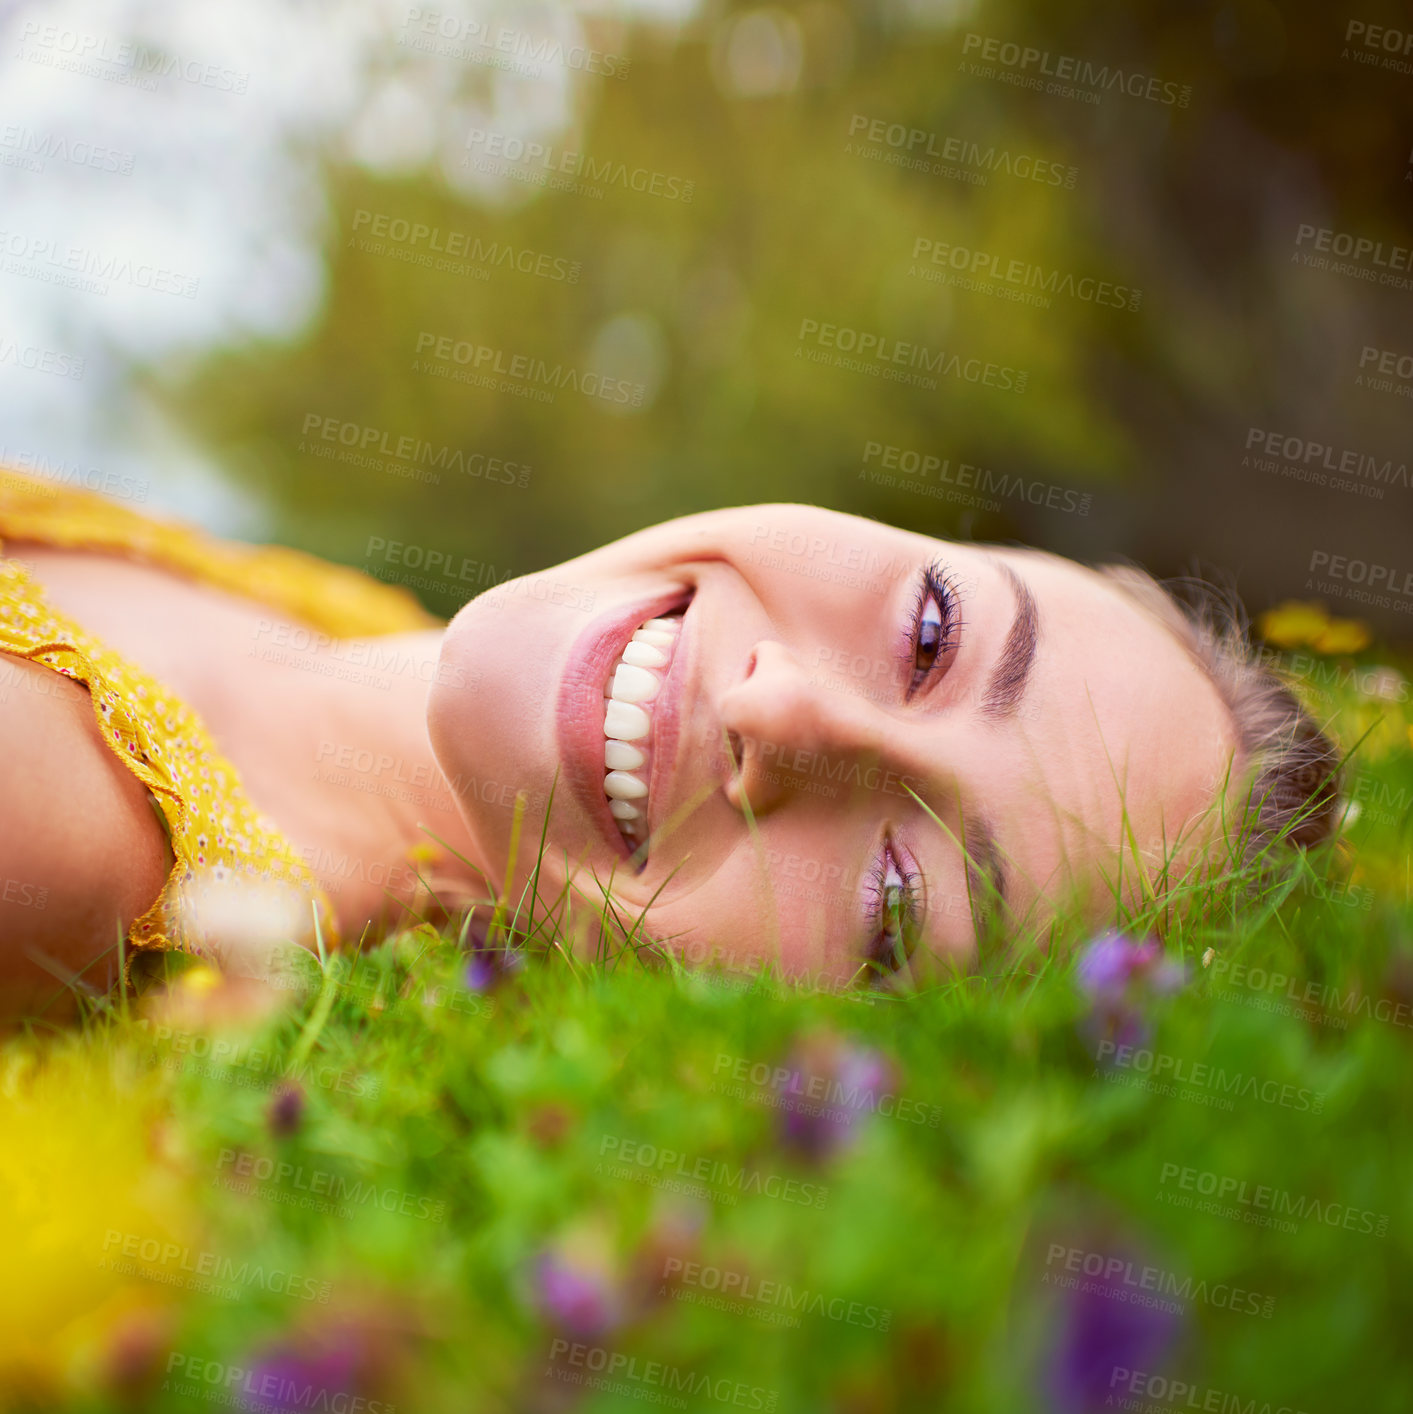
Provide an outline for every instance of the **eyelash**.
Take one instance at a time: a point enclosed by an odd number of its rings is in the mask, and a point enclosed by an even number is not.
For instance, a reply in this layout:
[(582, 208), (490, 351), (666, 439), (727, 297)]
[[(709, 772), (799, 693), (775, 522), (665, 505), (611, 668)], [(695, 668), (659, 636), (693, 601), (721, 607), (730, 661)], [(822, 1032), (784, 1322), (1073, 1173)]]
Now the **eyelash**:
[[(913, 658), (907, 695), (910, 699), (926, 681), (939, 664), (950, 658), (959, 641), (963, 627), (960, 611), (960, 595), (941, 561), (934, 561), (923, 568), (916, 594), (907, 642)], [(936, 603), (940, 616), (938, 639), (934, 658), (927, 668), (917, 668), (916, 660), (922, 646), (921, 638), (926, 622), (925, 615), (929, 603)]]
[[(875, 974), (898, 972), (911, 955), (916, 935), (919, 886), (918, 876), (905, 868), (890, 842), (885, 843), (870, 873), (868, 914), (873, 935), (866, 956)], [(896, 915), (897, 929), (891, 934), (888, 927)], [(894, 901), (890, 906), (889, 893), (894, 893)], [(890, 879), (890, 874), (896, 874), (896, 882)]]

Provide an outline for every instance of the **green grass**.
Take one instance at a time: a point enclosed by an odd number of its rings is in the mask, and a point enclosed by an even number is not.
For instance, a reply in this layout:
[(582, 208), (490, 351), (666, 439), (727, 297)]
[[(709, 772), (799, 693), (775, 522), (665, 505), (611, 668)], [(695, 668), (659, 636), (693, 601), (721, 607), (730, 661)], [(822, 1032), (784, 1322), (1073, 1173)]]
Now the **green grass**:
[[(1403, 1352), (1413, 1315), (1413, 905), (1408, 892), (1413, 769), (1405, 704), (1360, 698), (1350, 674), (1327, 673), (1321, 700), (1346, 741), (1365, 738), (1350, 773), (1363, 809), (1338, 846), (1239, 910), (1210, 909), (1168, 939), (1187, 976), (1175, 994), (1137, 993), (1129, 1020), (1148, 1032), (1134, 1056), (1105, 1047), (1102, 1027), (1069, 959), (1001, 956), (907, 996), (835, 994), (616, 959), (574, 963), (537, 933), (536, 956), (485, 992), (467, 990), (458, 941), (417, 927), (360, 956), (301, 957), (277, 1008), (234, 1019), (238, 995), (184, 984), (169, 1003), (120, 998), (70, 1035), (17, 1037), (0, 1054), (0, 1113), (7, 1118), (0, 1190), (20, 1237), (0, 1264), (0, 1345), (16, 1406), (167, 1411), (240, 1405), (282, 1350), (303, 1355), (292, 1408), (375, 1411), (693, 1409), (1017, 1411), (1086, 1408), (1055, 1393), (1063, 1358), (1111, 1372), (1096, 1408), (1398, 1412), (1413, 1408), (1413, 1371)], [(837, 1080), (874, 1096), (847, 1124), (788, 1123), (777, 1078), (796, 1093)], [(583, 1273), (584, 1304), (546, 1302), (545, 1257)], [(1078, 1291), (1094, 1264), (1111, 1264), (1104, 1295)], [(614, 1390), (574, 1382), (611, 1362)], [(1227, 1185), (1222, 1213), (1200, 1210), (1209, 1185)], [(1165, 1318), (1139, 1302), (1161, 1298), (1183, 1308)]]

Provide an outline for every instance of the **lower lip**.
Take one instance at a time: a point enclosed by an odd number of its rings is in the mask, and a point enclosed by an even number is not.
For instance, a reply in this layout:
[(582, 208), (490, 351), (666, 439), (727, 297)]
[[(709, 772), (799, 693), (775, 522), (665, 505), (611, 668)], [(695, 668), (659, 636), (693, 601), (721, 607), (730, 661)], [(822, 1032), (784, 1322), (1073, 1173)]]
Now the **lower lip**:
[[(690, 591), (681, 588), (615, 609), (597, 617), (574, 640), (560, 686), (557, 708), (557, 739), (562, 776), (584, 815), (596, 825), (604, 842), (614, 854), (627, 859), (633, 854), (609, 809), (604, 790), (604, 685), (635, 631), (649, 618), (664, 616), (683, 607)], [(654, 767), (658, 758), (657, 723), (654, 727)]]

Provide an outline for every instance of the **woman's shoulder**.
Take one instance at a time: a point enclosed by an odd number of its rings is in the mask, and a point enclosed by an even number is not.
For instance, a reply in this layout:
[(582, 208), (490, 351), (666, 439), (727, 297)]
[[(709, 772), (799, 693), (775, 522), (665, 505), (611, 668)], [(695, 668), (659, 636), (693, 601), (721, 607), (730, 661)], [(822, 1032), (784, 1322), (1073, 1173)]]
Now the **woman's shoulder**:
[(0, 827), (0, 1009), (12, 1013), (29, 1009), (63, 988), (63, 979), (82, 973), (101, 992), (117, 975), (117, 941), (161, 894), (169, 863), (166, 838), (143, 785), (108, 748), (98, 727), (88, 690), (68, 678), (18, 656), (0, 654)]

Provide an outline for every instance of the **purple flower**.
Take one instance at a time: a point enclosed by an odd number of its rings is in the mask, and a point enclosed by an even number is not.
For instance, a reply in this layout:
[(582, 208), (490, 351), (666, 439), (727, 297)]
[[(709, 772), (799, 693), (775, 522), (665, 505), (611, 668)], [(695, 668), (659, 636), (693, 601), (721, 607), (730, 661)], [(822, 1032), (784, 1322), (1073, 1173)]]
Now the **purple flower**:
[(286, 1082), (277, 1087), (266, 1110), (267, 1124), (272, 1134), (280, 1138), (288, 1138), (299, 1130), (305, 1105), (304, 1090), (296, 1083)]
[(486, 993), (522, 966), (525, 960), (523, 952), (506, 946), (491, 947), (484, 932), (470, 931), (467, 940), (467, 959), (463, 973), (464, 984), (469, 991), (476, 993)]
[(1115, 1371), (1120, 1370), (1159, 1370), (1174, 1345), (1180, 1326), (1179, 1315), (1156, 1304), (1143, 1304), (1131, 1298), (1145, 1294), (1122, 1278), (1143, 1266), (1140, 1260), (1105, 1253), (1105, 1266), (1097, 1275), (1075, 1274), (1076, 1286), (1064, 1290), (1054, 1340), (1043, 1374), (1050, 1408), (1058, 1414), (1087, 1414), (1113, 1406)]
[(1117, 932), (1108, 932), (1088, 943), (1080, 959), (1076, 975), (1080, 988), (1090, 998), (1090, 1010), (1081, 1028), (1092, 1042), (1107, 1040), (1123, 1046), (1139, 1046), (1149, 1034), (1143, 1005), (1157, 996), (1169, 995), (1180, 988), (1184, 980), (1183, 968), (1165, 957), (1161, 943), (1152, 938), (1138, 943)]
[(546, 1319), (568, 1335), (586, 1339), (600, 1336), (617, 1327), (623, 1319), (621, 1298), (609, 1273), (602, 1264), (575, 1258), (562, 1249), (543, 1252), (535, 1263), (534, 1280), (536, 1301)]
[(240, 1394), (246, 1408), (305, 1414), (311, 1409), (340, 1407), (355, 1402), (360, 1350), (352, 1332), (346, 1332), (332, 1343), (315, 1350), (289, 1345), (277, 1346), (253, 1362), (240, 1388)]
[(852, 1144), (860, 1118), (872, 1112), (890, 1089), (891, 1072), (887, 1060), (878, 1051), (827, 1037), (813, 1038), (796, 1047), (791, 1063), (777, 1071), (775, 1086), (784, 1143), (809, 1158), (820, 1163)]
[(484, 992), (489, 990), (497, 979), (498, 973), (487, 954), (478, 952), (471, 955), (465, 967), (464, 980), (468, 990), (474, 992)]
[(1183, 981), (1182, 967), (1164, 958), (1162, 945), (1153, 938), (1137, 943), (1117, 932), (1109, 932), (1089, 942), (1081, 958), (1078, 971), (1080, 986), (1092, 996), (1121, 992), (1136, 982), (1164, 995), (1178, 989)]

